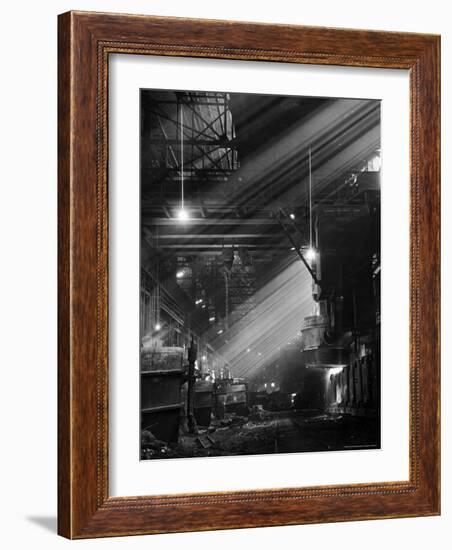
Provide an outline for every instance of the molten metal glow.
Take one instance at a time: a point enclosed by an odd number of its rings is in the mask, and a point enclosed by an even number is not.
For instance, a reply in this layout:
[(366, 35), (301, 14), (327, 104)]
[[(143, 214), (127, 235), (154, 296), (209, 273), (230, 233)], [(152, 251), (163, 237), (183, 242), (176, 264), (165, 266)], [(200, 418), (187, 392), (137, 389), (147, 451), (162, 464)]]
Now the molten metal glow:
[(330, 368), (328, 369), (328, 373), (329, 375), (341, 373), (344, 367), (345, 366), (340, 366), (342, 367), (338, 367)]

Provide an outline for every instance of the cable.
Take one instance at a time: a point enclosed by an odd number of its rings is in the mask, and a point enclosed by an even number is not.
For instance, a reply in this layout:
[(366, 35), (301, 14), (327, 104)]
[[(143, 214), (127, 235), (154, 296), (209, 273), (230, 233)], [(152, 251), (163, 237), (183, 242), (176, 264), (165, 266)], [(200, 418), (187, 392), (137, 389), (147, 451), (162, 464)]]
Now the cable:
[(184, 163), (183, 130), (183, 106), (181, 101), (181, 115), (180, 119), (181, 123), (180, 128), (181, 153), (181, 210), (185, 209), (184, 208)]
[(312, 168), (311, 151), (311, 147), (309, 147), (309, 224), (310, 246), (311, 251), (312, 249)]

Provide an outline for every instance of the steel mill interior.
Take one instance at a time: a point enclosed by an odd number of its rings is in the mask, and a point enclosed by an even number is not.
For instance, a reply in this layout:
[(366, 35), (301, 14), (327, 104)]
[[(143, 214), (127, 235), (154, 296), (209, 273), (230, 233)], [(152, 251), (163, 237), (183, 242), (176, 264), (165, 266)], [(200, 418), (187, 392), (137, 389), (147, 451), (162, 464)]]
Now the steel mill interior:
[(140, 301), (141, 459), (172, 458), (380, 448), (380, 102), (376, 100), (267, 95), (217, 92), (149, 90), (140, 90), (141, 136), (141, 268)]

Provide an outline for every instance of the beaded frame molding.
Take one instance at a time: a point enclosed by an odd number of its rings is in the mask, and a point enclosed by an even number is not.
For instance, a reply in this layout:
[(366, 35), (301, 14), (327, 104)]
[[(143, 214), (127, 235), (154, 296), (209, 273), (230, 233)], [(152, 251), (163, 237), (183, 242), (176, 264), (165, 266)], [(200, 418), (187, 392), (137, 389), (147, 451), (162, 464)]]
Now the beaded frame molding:
[[(436, 515), (440, 513), (440, 169), (440, 38), (433, 35), (279, 25), (83, 12), (69, 12), (59, 16), (58, 67), (58, 207), (59, 211), (58, 276), (59, 311), (58, 318), (58, 533), (68, 538), (81, 538), (387, 518)], [(364, 67), (407, 69), (410, 75), (410, 409), (409, 481), (394, 482), (140, 497), (109, 497), (108, 489), (108, 66), (109, 54), (127, 54), (195, 57)]]

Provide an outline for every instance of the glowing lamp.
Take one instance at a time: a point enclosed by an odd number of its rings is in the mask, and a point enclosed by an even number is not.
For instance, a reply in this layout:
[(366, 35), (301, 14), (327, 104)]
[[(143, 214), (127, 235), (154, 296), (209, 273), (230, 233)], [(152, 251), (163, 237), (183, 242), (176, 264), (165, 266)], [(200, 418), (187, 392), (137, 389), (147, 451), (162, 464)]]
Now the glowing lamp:
[(182, 222), (186, 221), (189, 219), (189, 215), (187, 211), (183, 208), (182, 207), (179, 211), (178, 209), (177, 216), (178, 220)]
[(313, 261), (316, 257), (316, 252), (313, 248), (309, 248), (306, 252), (306, 259), (310, 261)]

